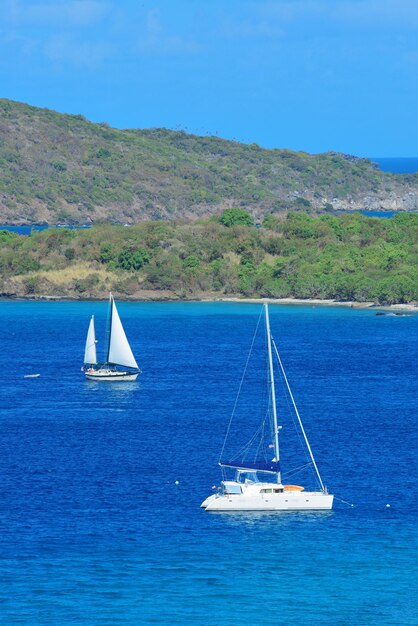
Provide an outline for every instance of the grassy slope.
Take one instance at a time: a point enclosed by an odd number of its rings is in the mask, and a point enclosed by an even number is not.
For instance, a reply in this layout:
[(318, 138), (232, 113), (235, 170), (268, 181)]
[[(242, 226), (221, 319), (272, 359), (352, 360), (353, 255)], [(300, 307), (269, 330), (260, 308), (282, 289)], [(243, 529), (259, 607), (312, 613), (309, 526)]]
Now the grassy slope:
[(104, 219), (133, 223), (142, 219), (190, 218), (219, 212), (225, 207), (237, 205), (246, 207), (260, 220), (266, 213), (306, 207), (323, 208), (328, 202), (337, 208), (393, 208), (408, 209), (418, 206), (418, 176), (397, 176), (380, 172), (368, 161), (330, 153), (316, 156), (285, 150), (266, 150), (254, 145), (246, 145), (213, 137), (200, 137), (162, 129), (144, 130), (115, 130), (104, 124), (93, 124), (80, 116), (66, 115), (2, 99), (0, 103), (0, 221), (11, 223), (62, 222), (86, 222)]

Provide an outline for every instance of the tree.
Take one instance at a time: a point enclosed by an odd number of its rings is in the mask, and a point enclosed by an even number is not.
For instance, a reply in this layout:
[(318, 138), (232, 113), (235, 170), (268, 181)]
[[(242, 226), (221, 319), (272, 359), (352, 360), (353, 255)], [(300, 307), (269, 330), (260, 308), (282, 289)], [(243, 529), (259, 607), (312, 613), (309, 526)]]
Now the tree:
[(231, 227), (236, 225), (240, 225), (253, 226), (254, 222), (253, 218), (248, 212), (243, 209), (239, 208), (231, 208), (224, 211), (219, 219), (220, 223), (227, 227)]
[(68, 248), (64, 250), (64, 255), (69, 262), (75, 258), (75, 249), (73, 248)]
[(193, 255), (190, 255), (184, 259), (183, 264), (184, 268), (187, 269), (193, 270), (200, 266), (200, 261), (197, 257)]
[(112, 245), (108, 243), (103, 243), (100, 249), (99, 258), (100, 262), (105, 264), (110, 262), (114, 258)]
[(265, 216), (262, 223), (262, 228), (268, 229), (271, 230), (276, 230), (278, 226), (279, 220), (277, 217), (270, 213)]
[(129, 270), (137, 270), (141, 269), (144, 265), (148, 263), (150, 258), (148, 252), (143, 249), (139, 248), (135, 250), (123, 249), (120, 253), (117, 260), (117, 265), (120, 269)]

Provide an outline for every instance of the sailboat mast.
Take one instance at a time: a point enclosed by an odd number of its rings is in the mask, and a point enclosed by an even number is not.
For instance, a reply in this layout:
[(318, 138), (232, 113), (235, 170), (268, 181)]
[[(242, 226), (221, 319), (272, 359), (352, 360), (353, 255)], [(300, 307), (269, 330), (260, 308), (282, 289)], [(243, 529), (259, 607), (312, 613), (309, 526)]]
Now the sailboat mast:
[(108, 332), (107, 343), (106, 364), (110, 363), (109, 362), (109, 358), (111, 341), (112, 320), (113, 310), (112, 302), (113, 298), (112, 293), (110, 293), (109, 296), (109, 319)]
[[(275, 390), (274, 375), (272, 355), (270, 326), (269, 319), (268, 306), (265, 302), (264, 306), (266, 327), (268, 354), (269, 368), (270, 390), (273, 418), (274, 438), (274, 444), (275, 458), (278, 465), (280, 460), (279, 453), (279, 446), (278, 427), (276, 403)], [(277, 473), (277, 482), (281, 484), (281, 475), (280, 470)]]

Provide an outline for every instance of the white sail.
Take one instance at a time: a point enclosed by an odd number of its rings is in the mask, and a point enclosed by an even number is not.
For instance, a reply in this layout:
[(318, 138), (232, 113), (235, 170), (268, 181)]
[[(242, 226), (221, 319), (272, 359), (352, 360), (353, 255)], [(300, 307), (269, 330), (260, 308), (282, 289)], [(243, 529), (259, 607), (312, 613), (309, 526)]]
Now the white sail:
[(94, 316), (92, 316), (89, 326), (86, 342), (85, 348), (84, 363), (87, 364), (97, 364), (96, 343), (95, 335)]
[(114, 301), (111, 297), (112, 307), (108, 359), (108, 363), (138, 369), (138, 366), (129, 344), (124, 330)]

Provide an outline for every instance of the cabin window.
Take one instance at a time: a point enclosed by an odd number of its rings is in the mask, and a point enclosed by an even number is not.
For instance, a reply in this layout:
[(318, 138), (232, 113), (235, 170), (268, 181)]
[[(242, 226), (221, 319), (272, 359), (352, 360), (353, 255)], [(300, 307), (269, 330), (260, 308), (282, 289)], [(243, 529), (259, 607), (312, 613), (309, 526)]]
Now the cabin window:
[(259, 482), (259, 480), (256, 472), (252, 472), (240, 470), (237, 470), (237, 475), (236, 479), (237, 481), (242, 483), (249, 484)]
[(264, 488), (260, 490), (260, 493), (273, 493), (273, 489), (271, 488)]
[(241, 494), (242, 492), (242, 490), (240, 486), (238, 485), (225, 485), (224, 488), (224, 492), (227, 494)]

